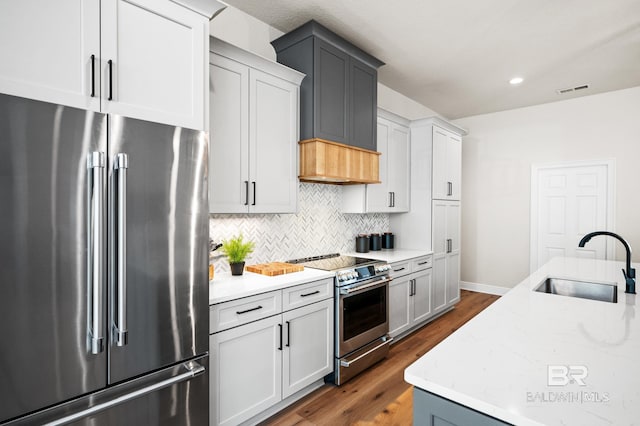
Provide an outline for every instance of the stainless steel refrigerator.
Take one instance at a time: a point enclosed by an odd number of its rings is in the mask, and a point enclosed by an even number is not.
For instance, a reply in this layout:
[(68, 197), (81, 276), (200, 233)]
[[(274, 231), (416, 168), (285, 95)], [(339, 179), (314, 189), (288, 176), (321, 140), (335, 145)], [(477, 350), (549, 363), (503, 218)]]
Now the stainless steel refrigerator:
[(203, 425), (208, 423), (208, 312), (207, 249), (208, 240), (207, 141), (202, 132), (92, 112), (0, 94), (0, 326), (0, 424)]

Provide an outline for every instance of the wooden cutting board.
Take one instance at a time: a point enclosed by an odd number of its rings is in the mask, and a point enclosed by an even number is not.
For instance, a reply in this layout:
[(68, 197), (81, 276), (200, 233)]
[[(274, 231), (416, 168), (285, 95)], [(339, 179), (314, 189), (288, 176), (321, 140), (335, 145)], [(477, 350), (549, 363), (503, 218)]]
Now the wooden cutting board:
[(270, 263), (250, 265), (245, 267), (246, 271), (257, 273), (268, 276), (275, 276), (295, 272), (299, 272), (304, 270), (304, 266), (282, 262), (270, 262)]

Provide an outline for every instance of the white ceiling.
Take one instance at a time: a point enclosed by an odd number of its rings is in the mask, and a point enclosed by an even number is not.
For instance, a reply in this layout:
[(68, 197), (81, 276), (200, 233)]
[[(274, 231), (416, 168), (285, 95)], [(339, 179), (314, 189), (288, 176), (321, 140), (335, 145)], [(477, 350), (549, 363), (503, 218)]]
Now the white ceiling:
[[(286, 33), (312, 18), (386, 63), (379, 71), (380, 82), (451, 119), (544, 103), (640, 85), (640, 0), (404, 0), (394, 1), (360, 0), (225, 0), (231, 5)], [(557, 94), (555, 90), (589, 84), (591, 88), (563, 95)], [(526, 80), (517, 87), (507, 84), (513, 76), (521, 76)]]

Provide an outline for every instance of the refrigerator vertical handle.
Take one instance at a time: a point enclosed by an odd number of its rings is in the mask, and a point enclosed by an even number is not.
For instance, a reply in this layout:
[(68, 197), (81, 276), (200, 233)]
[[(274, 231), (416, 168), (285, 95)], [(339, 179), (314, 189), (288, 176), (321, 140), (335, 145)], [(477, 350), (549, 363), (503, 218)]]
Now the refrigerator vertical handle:
[(124, 153), (120, 153), (115, 156), (114, 166), (116, 178), (116, 189), (117, 193), (116, 202), (116, 258), (115, 285), (114, 292), (116, 307), (113, 320), (112, 340), (118, 346), (123, 346), (127, 344), (128, 340), (128, 332), (126, 310), (127, 312), (127, 301), (126, 297), (127, 293), (126, 271), (127, 263), (126, 245), (127, 239), (126, 225), (127, 207), (126, 201), (127, 189), (127, 171), (129, 164), (128, 155)]
[(87, 258), (88, 296), (88, 344), (91, 354), (99, 354), (104, 350), (103, 321), (103, 302), (104, 256), (103, 252), (104, 240), (104, 205), (104, 180), (105, 154), (101, 152), (91, 152), (88, 157), (87, 166), (89, 173), (87, 216), (88, 234)]

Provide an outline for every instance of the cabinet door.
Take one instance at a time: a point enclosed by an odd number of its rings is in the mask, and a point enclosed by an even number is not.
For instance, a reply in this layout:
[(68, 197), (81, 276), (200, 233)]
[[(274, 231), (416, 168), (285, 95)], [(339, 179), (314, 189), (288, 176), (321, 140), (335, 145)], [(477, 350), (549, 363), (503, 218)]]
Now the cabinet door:
[[(98, 111), (100, 107), (100, 0), (61, 0), (55, 1), (22, 0), (0, 2), (0, 37), (3, 41), (0, 46), (0, 92), (12, 95)], [(94, 58), (92, 75), (92, 54)]]
[(434, 125), (432, 129), (433, 147), (433, 193), (432, 198), (441, 200), (449, 198), (449, 185), (448, 170), (449, 165), (448, 161), (447, 148), (449, 140), (448, 136), (448, 132)]
[(446, 296), (447, 276), (447, 225), (447, 201), (433, 200), (432, 221), (433, 273), (433, 277), (432, 281), (433, 291), (432, 295), (433, 301), (433, 310), (435, 314), (446, 306), (447, 300)]
[(377, 86), (377, 73), (376, 69), (369, 66), (353, 57), (351, 57), (349, 62), (349, 144), (355, 146), (373, 151), (377, 151), (376, 144)]
[(432, 292), (431, 288), (432, 282), (432, 273), (431, 269), (427, 269), (411, 275), (414, 282), (414, 290), (411, 298), (411, 302), (413, 306), (412, 314), (412, 323), (415, 324), (422, 322), (431, 316), (431, 296)]
[(409, 311), (409, 300), (410, 276), (405, 276), (392, 280), (389, 286), (389, 333), (391, 337), (395, 337), (409, 328), (411, 324), (410, 321), (411, 315)]
[(210, 376), (211, 425), (224, 425), (239, 424), (268, 408), (281, 400), (282, 350), (278, 349), (281, 342), (281, 314), (215, 334), (210, 336), (210, 360), (212, 372)]
[(246, 66), (212, 53), (210, 57), (210, 116), (209, 183), (209, 204), (211, 213), (248, 213), (249, 179), (249, 104), (249, 70)]
[(174, 3), (149, 0), (101, 0), (102, 30), (101, 44), (102, 60), (102, 111), (157, 122), (200, 130), (204, 130), (204, 111), (205, 69), (207, 50), (208, 21), (202, 16)]
[(366, 212), (387, 212), (391, 211), (391, 196), (389, 188), (389, 170), (388, 165), (389, 151), (393, 129), (393, 125), (390, 121), (383, 118), (378, 118), (377, 123), (377, 136), (378, 140), (377, 145), (381, 155), (379, 159), (379, 174), (380, 184), (366, 184)]
[(409, 198), (410, 190), (410, 169), (409, 165), (410, 149), (410, 132), (407, 127), (394, 124), (389, 140), (389, 144), (387, 150), (388, 156), (387, 160), (388, 180), (389, 183), (388, 188), (392, 195), (392, 212), (407, 212), (410, 208)]
[(455, 200), (461, 200), (461, 146), (462, 142), (460, 137), (454, 134), (449, 134), (447, 149), (447, 166), (449, 179), (452, 183), (451, 194), (448, 199)]
[(249, 116), (250, 120), (249, 131), (250, 198), (249, 211), (253, 213), (295, 213), (297, 209), (297, 191), (298, 187), (297, 172), (298, 106), (298, 86), (273, 76), (252, 68), (249, 73)]
[(460, 300), (459, 282), (460, 268), (460, 202), (451, 202), (447, 207), (447, 214), (446, 221), (447, 235), (450, 241), (450, 251), (447, 255), (447, 259), (446, 286), (447, 304), (452, 304)]
[(284, 350), (283, 355), (283, 398), (288, 397), (312, 383), (322, 378), (333, 371), (334, 299), (326, 299), (326, 300), (283, 313), (283, 322), (284, 326), (283, 333)]
[(348, 143), (349, 136), (348, 129), (348, 105), (347, 101), (349, 90), (348, 84), (349, 68), (349, 55), (316, 37), (314, 41), (314, 128), (315, 137), (342, 143)]

